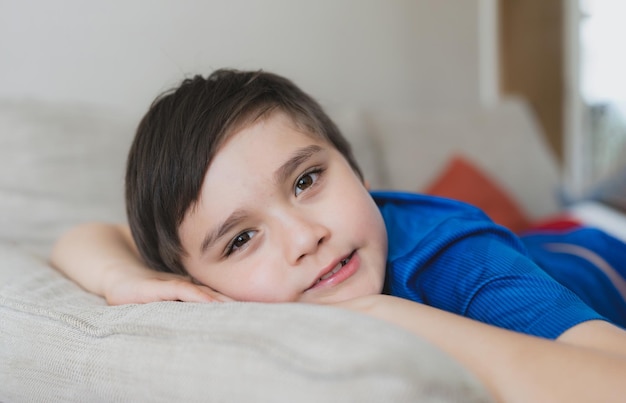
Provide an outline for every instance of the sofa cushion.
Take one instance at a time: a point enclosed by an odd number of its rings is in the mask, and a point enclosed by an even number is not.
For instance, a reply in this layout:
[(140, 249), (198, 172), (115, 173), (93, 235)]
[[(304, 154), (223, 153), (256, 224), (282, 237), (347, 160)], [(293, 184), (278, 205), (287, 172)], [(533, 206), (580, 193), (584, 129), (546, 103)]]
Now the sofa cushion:
[(372, 134), (367, 125), (366, 113), (364, 109), (354, 107), (340, 106), (335, 106), (327, 109), (327, 113), (340, 129), (344, 137), (347, 139), (351, 146), (353, 154), (363, 174), (364, 178), (372, 188), (376, 189), (384, 187), (389, 181), (385, 176), (386, 171), (384, 164), (383, 156), (380, 151), (381, 147), (378, 141), (380, 139)]
[(556, 161), (549, 149), (531, 112), (522, 100), (511, 98), (491, 106), (471, 105), (463, 108), (454, 107), (431, 110), (415, 107), (371, 109), (367, 115), (368, 127), (381, 146), (380, 150), (389, 179), (388, 188), (422, 192), (443, 168), (453, 155), (461, 154), (471, 159), (477, 167), (494, 178), (533, 220), (559, 212), (560, 175)]
[(514, 232), (518, 233), (529, 227), (531, 223), (524, 212), (507, 192), (492, 178), (480, 169), (469, 159), (461, 155), (453, 155), (445, 167), (423, 191), (428, 194), (455, 199), (471, 204), (479, 208), (489, 216), (496, 223), (504, 226)]
[(89, 402), (107, 401), (196, 402), (400, 402), (490, 401), (484, 389), (462, 368), (434, 347), (402, 330), (362, 315), (325, 306), (298, 304), (221, 303), (207, 304), (164, 302), (139, 305), (107, 306), (101, 298), (87, 293), (48, 266), (44, 261), (13, 246), (0, 246), (0, 402), (38, 401)]
[(53, 242), (63, 231), (80, 222), (88, 220), (100, 220), (115, 221), (124, 219), (123, 188), (123, 176), (126, 154), (133, 136), (135, 123), (128, 117), (116, 111), (84, 105), (66, 104), (54, 104), (32, 101), (5, 101), (0, 101), (0, 168), (4, 174), (0, 176), (0, 240), (22, 246), (43, 256), (47, 256)]

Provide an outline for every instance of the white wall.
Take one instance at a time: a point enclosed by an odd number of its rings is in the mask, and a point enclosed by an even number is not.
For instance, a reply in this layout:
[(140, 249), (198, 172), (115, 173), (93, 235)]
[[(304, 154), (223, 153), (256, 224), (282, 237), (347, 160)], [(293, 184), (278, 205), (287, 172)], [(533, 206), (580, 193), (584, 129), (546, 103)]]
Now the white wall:
[(157, 93), (177, 83), (183, 76), (199, 73), (205, 74), (218, 67), (261, 68), (286, 75), (324, 103), (371, 105), (413, 105), (434, 106), (442, 104), (479, 102), (479, 0), (208, 0), (0, 0), (0, 98), (30, 97), (49, 100), (86, 101), (119, 106), (140, 114)]

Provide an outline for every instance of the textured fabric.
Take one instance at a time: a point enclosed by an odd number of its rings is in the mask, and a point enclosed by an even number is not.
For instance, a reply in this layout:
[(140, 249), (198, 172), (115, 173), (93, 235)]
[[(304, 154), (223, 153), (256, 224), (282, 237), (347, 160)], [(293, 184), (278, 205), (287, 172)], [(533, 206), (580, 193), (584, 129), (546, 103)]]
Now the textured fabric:
[(573, 293), (555, 281), (531, 260), (519, 238), (504, 228), (495, 224), (476, 208), (457, 201), (429, 196), (404, 193), (376, 192), (373, 195), (384, 217), (389, 237), (389, 250), (386, 292), (500, 327), (529, 334), (553, 339), (569, 328), (581, 322), (602, 317), (586, 305)]
[(111, 110), (80, 105), (53, 105), (41, 102), (18, 102), (0, 101), (0, 165), (3, 173), (0, 177), (0, 240), (27, 248), (43, 257), (47, 256), (53, 242), (64, 231), (81, 222), (91, 220), (118, 221), (125, 219), (123, 197), (123, 176), (125, 161), (136, 123), (124, 115)]
[(490, 401), (483, 388), (465, 371), (437, 349), (408, 333), (365, 316), (319, 305), (234, 303), (204, 304), (168, 302), (110, 307), (100, 298), (87, 293), (52, 269), (42, 260), (10, 247), (0, 247), (0, 402), (279, 402), (479, 402)]

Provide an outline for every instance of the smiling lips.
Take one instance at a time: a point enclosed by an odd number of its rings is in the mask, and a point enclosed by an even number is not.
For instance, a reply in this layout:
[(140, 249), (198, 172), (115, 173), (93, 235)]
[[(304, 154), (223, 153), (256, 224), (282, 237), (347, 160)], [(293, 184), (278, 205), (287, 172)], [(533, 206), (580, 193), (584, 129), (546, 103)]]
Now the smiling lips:
[(358, 269), (360, 261), (354, 250), (350, 255), (338, 262), (334, 267), (319, 278), (317, 280), (309, 289), (311, 289), (339, 284), (354, 274)]

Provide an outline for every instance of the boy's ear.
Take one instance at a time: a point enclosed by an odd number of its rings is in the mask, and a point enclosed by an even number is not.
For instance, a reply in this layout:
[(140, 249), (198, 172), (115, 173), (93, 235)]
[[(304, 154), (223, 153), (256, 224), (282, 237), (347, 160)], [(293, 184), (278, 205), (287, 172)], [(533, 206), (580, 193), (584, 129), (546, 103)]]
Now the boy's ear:
[(364, 185), (365, 187), (368, 191), (371, 190), (370, 182), (369, 181), (365, 179), (363, 182), (364, 182)]

